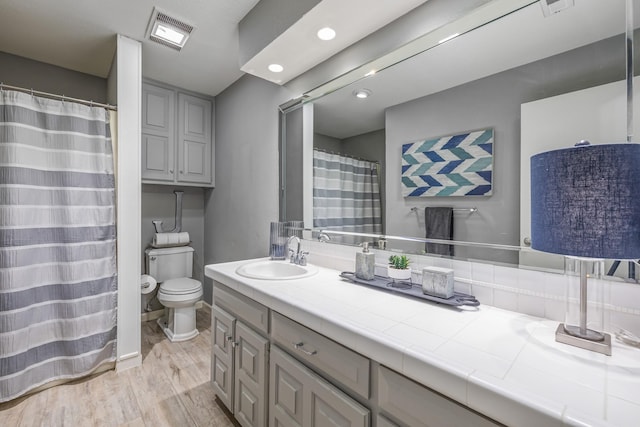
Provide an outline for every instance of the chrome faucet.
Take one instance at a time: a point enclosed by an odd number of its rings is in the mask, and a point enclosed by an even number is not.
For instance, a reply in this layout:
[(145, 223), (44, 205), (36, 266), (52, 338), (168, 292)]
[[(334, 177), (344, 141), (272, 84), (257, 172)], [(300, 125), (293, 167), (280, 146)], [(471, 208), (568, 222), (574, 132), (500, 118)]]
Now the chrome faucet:
[[(306, 256), (309, 252), (301, 251), (301, 241), (299, 237), (294, 235), (290, 236), (287, 242), (287, 246), (290, 257), (290, 262), (299, 265), (305, 266), (307, 262), (306, 260)], [(291, 247), (291, 242), (295, 240), (297, 244), (296, 252)]]
[(322, 242), (326, 242), (331, 241), (331, 237), (325, 232), (322, 230), (321, 230), (318, 235), (318, 241)]

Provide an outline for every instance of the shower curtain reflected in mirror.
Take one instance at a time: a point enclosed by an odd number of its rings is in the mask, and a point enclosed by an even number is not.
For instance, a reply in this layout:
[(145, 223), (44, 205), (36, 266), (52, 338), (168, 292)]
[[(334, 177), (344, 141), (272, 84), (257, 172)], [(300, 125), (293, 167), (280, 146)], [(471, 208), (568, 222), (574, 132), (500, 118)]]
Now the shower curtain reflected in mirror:
[[(313, 149), (313, 228), (341, 231), (381, 234), (382, 230), (381, 205), (378, 163)], [(362, 238), (350, 236), (332, 236), (332, 240), (341, 239), (340, 243), (357, 244)]]
[(0, 90), (0, 402), (11, 400), (51, 381), (81, 377), (116, 359), (116, 307), (117, 299), (115, 178), (109, 112), (101, 108), (43, 98), (19, 92)]

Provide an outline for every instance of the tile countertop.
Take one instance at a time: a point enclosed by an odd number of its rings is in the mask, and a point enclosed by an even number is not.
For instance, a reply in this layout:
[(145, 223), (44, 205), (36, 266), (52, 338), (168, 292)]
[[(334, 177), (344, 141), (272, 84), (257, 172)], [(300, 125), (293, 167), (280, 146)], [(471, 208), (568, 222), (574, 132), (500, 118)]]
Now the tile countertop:
[(238, 267), (253, 260), (207, 265), (205, 269), (206, 276), (222, 283), (250, 298), (406, 376), (506, 425), (523, 426), (640, 426), (640, 350), (619, 343), (614, 339), (611, 357), (555, 342), (554, 334), (558, 323), (548, 320), (487, 306), (460, 310), (420, 301), (355, 284), (340, 278), (337, 270), (320, 267), (316, 275), (304, 279), (275, 281), (244, 278), (234, 273)]

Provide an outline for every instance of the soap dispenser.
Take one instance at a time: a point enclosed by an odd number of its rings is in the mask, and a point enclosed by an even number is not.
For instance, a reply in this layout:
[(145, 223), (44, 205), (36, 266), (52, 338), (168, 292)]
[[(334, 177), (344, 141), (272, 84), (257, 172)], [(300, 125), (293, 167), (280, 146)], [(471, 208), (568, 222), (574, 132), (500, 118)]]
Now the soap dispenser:
[(356, 270), (355, 274), (357, 278), (368, 280), (373, 280), (375, 273), (375, 254), (370, 252), (368, 248), (368, 242), (363, 242), (363, 252), (356, 252)]

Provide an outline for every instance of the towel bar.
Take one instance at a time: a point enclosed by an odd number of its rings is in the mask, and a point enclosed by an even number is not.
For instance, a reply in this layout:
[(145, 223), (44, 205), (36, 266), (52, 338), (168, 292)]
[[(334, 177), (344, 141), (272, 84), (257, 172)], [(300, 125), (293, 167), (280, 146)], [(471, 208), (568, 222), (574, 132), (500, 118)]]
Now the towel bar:
[[(451, 209), (455, 212), (463, 212), (474, 213), (478, 211), (478, 208), (474, 207), (472, 208), (453, 208)], [(417, 212), (419, 208), (417, 207), (412, 207), (411, 210), (413, 212)]]

